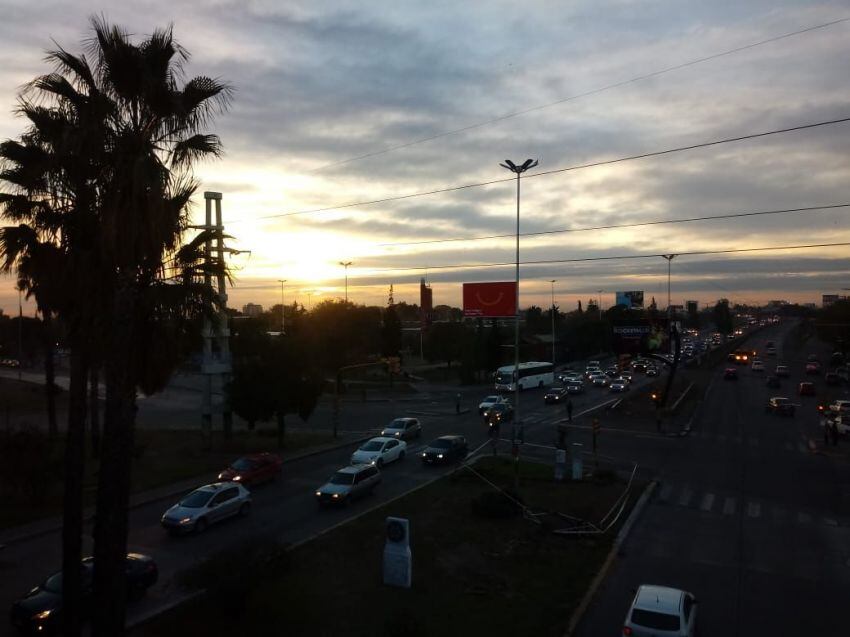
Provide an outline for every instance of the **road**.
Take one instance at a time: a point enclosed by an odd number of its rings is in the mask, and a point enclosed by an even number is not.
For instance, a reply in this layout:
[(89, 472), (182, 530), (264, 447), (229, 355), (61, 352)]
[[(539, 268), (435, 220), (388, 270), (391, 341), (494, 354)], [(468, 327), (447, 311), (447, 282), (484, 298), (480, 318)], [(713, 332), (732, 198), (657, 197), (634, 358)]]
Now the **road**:
[[(825, 448), (813, 397), (796, 397), (794, 390), (803, 377), (804, 357), (783, 356), (782, 337), (789, 326), (769, 327), (751, 340), (761, 352), (767, 339), (775, 340), (779, 348), (778, 357), (765, 361), (769, 371), (778, 360), (791, 365), (792, 375), (779, 390), (766, 388), (763, 374), (741, 368), (739, 381), (723, 381), (719, 369), (694, 422), (691, 437), (668, 441), (665, 454), (658, 441), (651, 450), (611, 434), (608, 444), (613, 455), (629, 452), (645, 465), (654, 468), (659, 485), (575, 633), (582, 636), (619, 635), (634, 589), (642, 583), (668, 585), (692, 591), (699, 600), (698, 625), (702, 635), (829, 636), (846, 634), (846, 603), (850, 582), (850, 465), (846, 437), (837, 448)], [(794, 419), (764, 413), (768, 397), (786, 395), (802, 405)], [(829, 350), (823, 346), (806, 350), (828, 360)], [(834, 399), (847, 394), (844, 388), (830, 393)], [(822, 378), (817, 378), (818, 392), (825, 393)]]
[[(276, 482), (253, 490), (254, 508), (246, 519), (233, 519), (212, 527), (203, 535), (174, 538), (167, 535), (159, 525), (160, 516), (172, 501), (147, 504), (131, 511), (129, 549), (155, 556), (160, 569), (160, 581), (140, 603), (130, 606), (131, 619), (168, 603), (178, 592), (177, 576), (181, 572), (217, 552), (245, 541), (261, 538), (273, 538), (282, 542), (297, 542), (336, 525), (370, 508), (426, 483), (448, 470), (422, 466), (415, 456), (429, 440), (440, 435), (455, 433), (466, 435), (472, 449), (487, 442), (486, 429), (477, 411), (477, 404), (484, 395), (492, 392), (488, 387), (462, 390), (462, 405), (473, 408), (460, 416), (454, 413), (454, 390), (439, 389), (407, 402), (346, 403), (342, 410), (347, 429), (368, 430), (386, 423), (391, 415), (410, 415), (420, 417), (424, 431), (422, 440), (412, 441), (405, 460), (385, 468), (383, 481), (373, 496), (343, 509), (319, 510), (312, 494), (338, 468), (347, 464), (354, 447), (344, 448), (285, 464), (282, 478)], [(0, 552), (0, 604), (8, 608), (12, 601), (58, 568), (61, 559), (59, 531), (11, 544)], [(543, 391), (529, 391), (522, 394), (520, 405), (529, 441), (550, 445), (555, 437), (555, 423), (565, 417), (564, 407), (543, 405)], [(603, 389), (590, 388), (586, 394), (574, 398), (574, 417), (611, 400), (613, 396)], [(0, 635), (10, 634), (11, 627), (0, 621)], [(537, 449), (533, 454), (551, 458), (551, 451)], [(509, 453), (509, 444), (500, 444), (501, 453)], [(87, 536), (84, 550), (91, 552), (91, 541)]]

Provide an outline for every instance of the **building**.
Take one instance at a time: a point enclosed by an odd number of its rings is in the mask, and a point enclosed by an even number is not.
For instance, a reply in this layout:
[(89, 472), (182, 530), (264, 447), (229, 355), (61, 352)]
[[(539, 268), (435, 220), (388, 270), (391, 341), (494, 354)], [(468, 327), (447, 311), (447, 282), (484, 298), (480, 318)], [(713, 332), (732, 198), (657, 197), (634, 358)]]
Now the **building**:
[(430, 286), (426, 285), (424, 277), (420, 282), (420, 324), (423, 329), (425, 329), (433, 322), (433, 292)]
[(251, 318), (255, 318), (259, 316), (263, 313), (263, 306), (258, 304), (249, 303), (244, 305), (242, 311), (243, 315)]
[(833, 294), (822, 294), (822, 307), (826, 308), (839, 301), (847, 300), (848, 296)]

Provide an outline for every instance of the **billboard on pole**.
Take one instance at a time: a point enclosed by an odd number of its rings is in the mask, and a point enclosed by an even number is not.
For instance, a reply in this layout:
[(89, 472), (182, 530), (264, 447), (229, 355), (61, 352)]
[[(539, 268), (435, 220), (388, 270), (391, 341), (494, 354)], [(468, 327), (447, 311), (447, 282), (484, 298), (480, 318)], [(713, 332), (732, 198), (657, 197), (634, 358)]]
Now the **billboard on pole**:
[(505, 282), (463, 283), (463, 312), (465, 317), (481, 317), (485, 318), (508, 317), (516, 317), (516, 281)]
[(630, 309), (633, 308), (644, 308), (644, 291), (618, 291), (616, 294), (616, 305), (623, 305)]
[(669, 323), (664, 317), (655, 319), (639, 319), (618, 321), (613, 327), (612, 349), (617, 355), (628, 354), (633, 356), (642, 354), (655, 353), (666, 353), (670, 351), (669, 338)]

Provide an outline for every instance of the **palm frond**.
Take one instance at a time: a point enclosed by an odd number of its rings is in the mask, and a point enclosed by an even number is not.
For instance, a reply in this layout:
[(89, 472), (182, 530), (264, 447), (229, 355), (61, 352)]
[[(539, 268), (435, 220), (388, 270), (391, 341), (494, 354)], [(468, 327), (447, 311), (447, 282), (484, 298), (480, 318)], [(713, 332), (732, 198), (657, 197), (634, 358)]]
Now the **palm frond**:
[(172, 149), (171, 160), (172, 165), (179, 167), (188, 167), (196, 161), (210, 156), (215, 157), (219, 157), (223, 150), (220, 139), (217, 135), (211, 134), (197, 134), (185, 139), (177, 142)]

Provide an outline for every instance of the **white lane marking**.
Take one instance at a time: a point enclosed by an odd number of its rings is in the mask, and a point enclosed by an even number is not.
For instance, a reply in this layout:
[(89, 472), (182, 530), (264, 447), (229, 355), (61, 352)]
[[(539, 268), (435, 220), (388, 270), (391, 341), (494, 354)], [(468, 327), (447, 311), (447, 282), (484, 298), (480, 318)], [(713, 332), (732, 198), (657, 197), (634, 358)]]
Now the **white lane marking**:
[(700, 505), (701, 510), (706, 511), (710, 511), (713, 505), (715, 497), (714, 493), (708, 493), (704, 495), (704, 496)]
[(678, 501), (679, 506), (687, 506), (693, 494), (692, 490), (686, 485), (683, 489)]
[(837, 527), (838, 526), (838, 522), (834, 519), (826, 517), (823, 518), (823, 523), (829, 526)]
[(730, 515), (734, 514), (736, 506), (736, 502), (734, 498), (730, 497), (726, 497), (724, 502), (723, 511), (723, 515)]
[(659, 493), (659, 500), (666, 501), (668, 500), (671, 493), (673, 489), (673, 486), (669, 484), (664, 485)]
[(801, 524), (807, 524), (811, 522), (811, 517), (808, 513), (802, 512), (798, 512), (797, 517), (797, 522)]
[(747, 512), (748, 516), (752, 518), (758, 518), (760, 515), (761, 508), (759, 503), (755, 502), (749, 502)]

